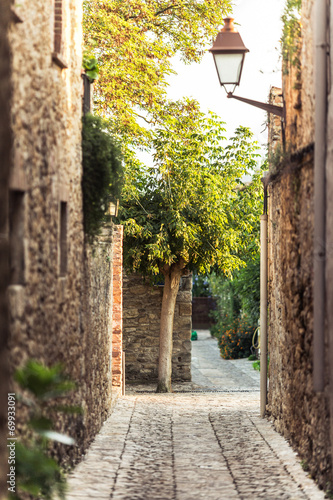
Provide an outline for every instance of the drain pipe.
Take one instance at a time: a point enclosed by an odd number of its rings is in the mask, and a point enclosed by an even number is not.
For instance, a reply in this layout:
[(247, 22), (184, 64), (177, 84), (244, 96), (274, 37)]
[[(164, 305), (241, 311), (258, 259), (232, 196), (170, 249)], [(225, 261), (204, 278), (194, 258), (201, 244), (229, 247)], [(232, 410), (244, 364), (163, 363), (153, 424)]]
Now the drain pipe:
[(268, 302), (267, 299), (267, 279), (268, 275), (267, 270), (267, 241), (268, 233), (267, 228), (268, 224), (267, 205), (267, 180), (265, 174), (263, 180), (264, 192), (264, 206), (263, 215), (260, 216), (260, 243), (261, 247), (260, 254), (260, 415), (263, 419), (265, 416), (267, 400), (267, 319)]
[(327, 113), (327, 7), (326, 0), (317, 0), (315, 4), (315, 65), (314, 69), (315, 81), (315, 142), (314, 165), (314, 304), (314, 343), (313, 366), (313, 383), (315, 392), (323, 392), (325, 383), (325, 270), (326, 252), (325, 248), (326, 240), (325, 228), (326, 208), (325, 183), (326, 141)]

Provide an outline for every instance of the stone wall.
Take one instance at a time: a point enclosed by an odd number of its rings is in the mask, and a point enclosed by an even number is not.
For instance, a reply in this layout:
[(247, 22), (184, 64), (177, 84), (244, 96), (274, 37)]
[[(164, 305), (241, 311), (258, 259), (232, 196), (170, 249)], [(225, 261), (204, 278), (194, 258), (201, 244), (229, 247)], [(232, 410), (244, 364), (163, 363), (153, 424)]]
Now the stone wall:
[[(80, 382), (83, 375), (83, 366), (78, 360), (78, 351), (81, 347), (83, 332), (83, 278), (84, 248), (81, 203), (81, 87), (81, 7), (79, 1), (72, 1), (64, 14), (73, 31), (64, 39), (68, 68), (63, 69), (53, 62), (52, 55), (54, 49), (53, 28), (54, 13), (52, 0), (40, 3), (21, 2), (16, 10), (23, 22), (12, 26), (10, 39), (13, 56), (12, 79), (13, 88), (12, 121), (14, 148), (12, 174), (10, 182), (11, 212), (9, 225), (11, 246), (11, 267), (14, 273), (8, 292), (11, 315), (11, 361), (13, 369), (32, 358), (51, 364), (59, 361), (63, 362), (72, 378)], [(74, 397), (76, 405), (81, 403), (82, 386)], [(82, 428), (74, 431), (82, 441)], [(23, 410), (18, 408), (19, 418)], [(69, 432), (74, 433), (70, 424)]]
[(7, 345), (9, 334), (8, 309), (6, 297), (6, 292), (9, 282), (9, 243), (6, 237), (8, 212), (8, 190), (10, 169), (11, 147), (10, 107), (11, 93), (11, 65), (10, 50), (7, 36), (11, 19), (10, 0), (5, 0), (0, 3), (0, 58), (1, 62), (0, 69), (0, 156), (1, 160), (0, 175), (0, 472), (0, 500), (5, 499), (7, 491), (7, 478), (4, 472), (7, 468), (7, 439), (8, 435), (7, 418), (9, 383), (9, 371)]
[[(112, 393), (111, 355), (112, 331), (112, 226), (106, 227), (97, 244), (92, 247), (84, 243), (81, 180), (82, 174), (81, 137), (82, 93), (83, 87), (81, 75), (82, 53), (82, 2), (78, 0), (31, 2), (25, 1), (17, 3), (16, 12), (23, 22), (11, 26), (10, 41), (13, 57), (12, 75), (13, 99), (11, 114), (14, 143), (9, 195), (10, 207), (8, 230), (11, 252), (11, 284), (8, 289), (11, 328), (10, 351), (12, 371), (32, 357), (49, 365), (62, 362), (66, 372), (77, 384), (77, 390), (67, 399), (69, 403), (82, 406), (85, 412), (83, 416), (61, 417), (57, 423), (59, 430), (64, 430), (77, 439), (78, 447), (60, 447), (56, 449), (62, 460), (79, 458), (109, 413)], [(18, 404), (18, 433), (24, 428), (24, 408)], [(61, 23), (61, 43), (55, 44), (55, 23)]]
[[(157, 380), (158, 370), (160, 317), (162, 300), (163, 286), (153, 286), (143, 280), (141, 276), (130, 275), (132, 276), (124, 276), (123, 285), (123, 330), (124, 348), (126, 356), (126, 379), (130, 381), (144, 382)], [(191, 329), (192, 323), (191, 319), (192, 309), (191, 305), (192, 295), (192, 277), (183, 277), (179, 291), (175, 309), (173, 339), (172, 372), (172, 380), (191, 381)]]
[[(313, 0), (303, 0), (302, 5), (302, 36), (299, 55), (300, 65), (290, 65), (284, 70), (283, 91), (286, 109), (285, 136), (286, 140), (284, 156), (280, 156), (280, 161), (270, 165), (269, 180), (269, 240), (268, 244), (269, 260), (269, 351), (270, 358), (269, 375), (268, 411), (277, 429), (289, 440), (320, 485), (326, 489), (331, 480), (331, 457), (329, 403), (329, 389), (327, 384), (324, 394), (315, 393), (313, 389), (313, 277), (314, 191), (314, 155), (313, 151), (314, 131), (313, 46), (313, 36), (311, 19), (313, 8)], [(276, 125), (270, 136), (278, 137)], [(276, 150), (276, 144), (271, 147)]]
[(295, 54), (296, 62), (284, 64), (283, 71), (283, 90), (284, 102), (286, 109), (286, 121), (285, 125), (286, 141), (286, 147), (288, 152), (294, 152), (306, 147), (314, 141), (314, 107), (315, 103), (314, 92), (314, 73), (313, 69), (314, 65), (314, 43), (313, 24), (314, 0), (302, 0), (301, 23), (301, 39), (299, 45), (299, 52)]
[(330, 451), (328, 403), (325, 395), (318, 395), (313, 392), (312, 371), (313, 347), (313, 153), (308, 153), (300, 160), (288, 168), (272, 181), (269, 188), (269, 353), (270, 357), (269, 376), (268, 410), (274, 422), (276, 429), (289, 439), (320, 484), (325, 487), (330, 478)]
[(79, 418), (72, 421), (71, 425), (74, 433), (79, 434), (79, 441), (83, 450), (87, 447), (91, 440), (100, 429), (102, 424), (108, 416), (112, 403), (112, 335), (113, 303), (112, 285), (113, 277), (113, 260), (115, 256), (113, 245), (113, 225), (104, 228), (104, 229), (96, 244), (92, 247), (85, 246), (84, 272), (84, 286), (82, 290), (82, 308), (77, 308), (82, 321), (78, 331), (67, 341), (71, 344), (71, 350), (74, 357), (71, 361), (77, 372), (73, 375), (73, 367), (71, 372), (78, 383), (77, 403), (83, 407), (84, 411), (83, 419)]

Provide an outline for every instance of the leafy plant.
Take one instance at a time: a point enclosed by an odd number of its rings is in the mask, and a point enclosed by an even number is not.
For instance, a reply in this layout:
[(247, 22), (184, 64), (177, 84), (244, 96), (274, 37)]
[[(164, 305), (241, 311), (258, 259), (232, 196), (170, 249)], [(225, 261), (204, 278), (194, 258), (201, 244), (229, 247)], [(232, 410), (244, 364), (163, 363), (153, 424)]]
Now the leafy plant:
[[(257, 360), (252, 364), (254, 369), (257, 371), (260, 371), (260, 360), (261, 359)], [(269, 369), (269, 365), (270, 359), (268, 356), (267, 361), (267, 370)]]
[[(254, 255), (245, 259), (245, 267), (235, 271), (232, 279), (215, 274), (209, 276), (210, 286), (217, 305), (216, 309), (211, 313), (215, 321), (211, 329), (211, 334), (219, 339), (227, 332), (231, 332), (235, 330), (235, 322), (245, 316), (249, 327), (254, 331), (257, 327), (260, 311), (260, 260), (259, 249), (257, 245)], [(254, 226), (254, 233), (259, 230)], [(247, 357), (244, 351), (244, 357)]]
[(233, 282), (233, 288), (234, 292), (239, 299), (241, 311), (246, 314), (250, 322), (253, 326), (257, 326), (260, 313), (260, 255), (259, 252), (252, 258), (246, 259), (246, 266), (235, 273), (235, 276)]
[(48, 444), (53, 441), (72, 446), (76, 443), (72, 437), (54, 430), (54, 424), (52, 417), (57, 418), (58, 412), (81, 413), (80, 407), (59, 404), (58, 400), (64, 397), (75, 388), (75, 384), (64, 375), (62, 366), (58, 364), (49, 368), (34, 360), (29, 360), (24, 367), (17, 370), (14, 377), (22, 391), (17, 394), (17, 399), (28, 409), (29, 417), (27, 424), (28, 428), (27, 434), (23, 441), (16, 441), (15, 446), (15, 461), (16, 485), (17, 489), (15, 493), (10, 493), (10, 498), (16, 500), (27, 497), (22, 497), (23, 492), (30, 494), (34, 498), (43, 498), (50, 500), (56, 496), (61, 499), (65, 499), (66, 483), (62, 469), (55, 459), (51, 458), (47, 452)]
[(281, 42), (282, 42), (282, 55), (284, 63), (284, 70), (287, 72), (288, 63), (294, 66), (300, 66), (299, 53), (301, 34), (301, 26), (300, 13), (302, 2), (301, 0), (287, 0), (283, 15), (282, 14), (283, 30)]
[(227, 359), (235, 359), (247, 357), (251, 354), (252, 337), (255, 329), (249, 324), (246, 317), (242, 318), (237, 318), (233, 321), (230, 329), (223, 332), (222, 331), (219, 337), (219, 346), (222, 358)]
[(254, 370), (259, 371), (260, 371), (260, 360), (255, 360), (257, 361), (253, 362), (252, 367), (253, 365)]
[(301, 460), (300, 464), (302, 468), (305, 472), (307, 472), (311, 469), (310, 468), (308, 464), (305, 460)]
[(123, 173), (122, 156), (120, 146), (117, 141), (113, 138), (109, 130), (109, 123), (101, 118), (88, 113), (83, 117), (82, 140), (83, 168), (82, 188), (83, 197), (84, 228), (90, 242), (93, 242), (96, 237), (99, 233), (104, 223), (111, 219), (107, 212), (110, 202), (120, 197), (121, 190), (123, 179)]
[(84, 53), (83, 57), (83, 61), (82, 63), (85, 70), (85, 73), (91, 82), (93, 82), (98, 79), (99, 73), (99, 68), (97, 59), (93, 56), (86, 53)]

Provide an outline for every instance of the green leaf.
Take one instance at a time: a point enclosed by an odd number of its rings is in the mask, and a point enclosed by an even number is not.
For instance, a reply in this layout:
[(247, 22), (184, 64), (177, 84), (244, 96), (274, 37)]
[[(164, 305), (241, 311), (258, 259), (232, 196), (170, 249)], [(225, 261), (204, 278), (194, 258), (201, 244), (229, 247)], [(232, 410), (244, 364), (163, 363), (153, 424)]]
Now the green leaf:
[(99, 76), (97, 71), (95, 70), (89, 70), (85, 72), (87, 73), (86, 74), (89, 78), (89, 79), (93, 81), (97, 79), (98, 77)]

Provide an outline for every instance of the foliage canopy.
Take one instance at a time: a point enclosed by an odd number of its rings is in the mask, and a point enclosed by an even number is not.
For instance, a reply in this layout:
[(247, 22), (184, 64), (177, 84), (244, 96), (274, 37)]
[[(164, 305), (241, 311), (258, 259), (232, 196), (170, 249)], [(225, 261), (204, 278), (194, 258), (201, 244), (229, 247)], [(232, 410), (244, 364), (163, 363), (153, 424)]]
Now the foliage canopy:
[(183, 267), (200, 272), (208, 272), (214, 265), (230, 276), (234, 270), (242, 266), (245, 253), (254, 252), (257, 247), (257, 235), (251, 230), (255, 224), (261, 199), (259, 175), (246, 187), (241, 178), (257, 166), (257, 148), (248, 129), (240, 127), (231, 141), (227, 142), (224, 137), (223, 121), (211, 112), (207, 117), (200, 111), (196, 102), (185, 99), (169, 105), (162, 124), (153, 133), (155, 167), (144, 167), (136, 161), (128, 162), (120, 219), (124, 226), (125, 263), (128, 268), (146, 275), (155, 275), (162, 272), (163, 267), (182, 262)]
[(156, 122), (166, 100), (166, 79), (173, 71), (171, 67), (171, 59), (176, 53), (186, 62), (200, 61), (204, 49), (217, 32), (219, 25), (230, 10), (231, 0), (179, 0), (175, 3), (163, 0), (107, 0), (101, 2), (97, 0), (84, 0), (84, 33), (86, 50), (98, 59), (100, 68), (99, 78), (95, 86), (98, 113), (112, 117), (122, 129), (130, 130), (132, 134), (141, 137), (145, 130), (139, 126), (137, 120), (140, 115), (148, 122)]
[(287, 71), (288, 63), (294, 66), (300, 66), (299, 56), (299, 52), (301, 36), (301, 24), (300, 15), (302, 0), (287, 0), (282, 17), (283, 26), (282, 39), (281, 38), (282, 46), (282, 53), (284, 64), (284, 71)]

